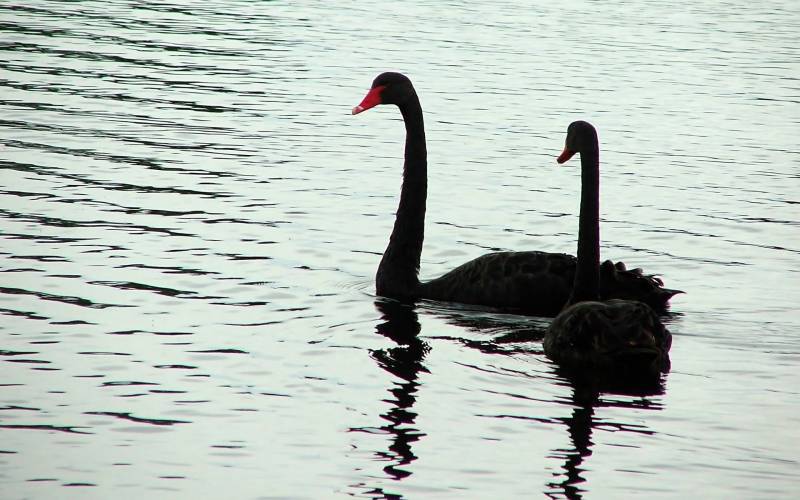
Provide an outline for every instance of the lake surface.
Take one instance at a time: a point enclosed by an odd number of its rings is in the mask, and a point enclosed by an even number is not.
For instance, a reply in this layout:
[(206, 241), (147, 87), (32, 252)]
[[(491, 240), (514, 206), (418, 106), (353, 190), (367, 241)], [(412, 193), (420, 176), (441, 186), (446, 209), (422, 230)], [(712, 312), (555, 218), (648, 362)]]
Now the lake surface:
[[(706, 0), (691, 2), (399, 2), (55, 2), (35, 0), (0, 4), (0, 188), (0, 497), (5, 498), (377, 498), (796, 498), (800, 487), (800, 313), (800, 157), (796, 141), (800, 125), (800, 4), (794, 1), (731, 3)], [(672, 300), (672, 368), (659, 387), (644, 394), (590, 390), (561, 375), (542, 353), (541, 334), (548, 320), (444, 304), (422, 303), (413, 309), (375, 300), (373, 276), (392, 226), (400, 184), (404, 131), (398, 109), (387, 105), (351, 117), (378, 72), (399, 70), (413, 79), (425, 112), (429, 157), (428, 212), (421, 275), (429, 279), (492, 249), (570, 252), (576, 248), (579, 163), (556, 167), (568, 123), (578, 118), (592, 121), (600, 132), (602, 165), (602, 255), (663, 276), (666, 286), (687, 291)]]

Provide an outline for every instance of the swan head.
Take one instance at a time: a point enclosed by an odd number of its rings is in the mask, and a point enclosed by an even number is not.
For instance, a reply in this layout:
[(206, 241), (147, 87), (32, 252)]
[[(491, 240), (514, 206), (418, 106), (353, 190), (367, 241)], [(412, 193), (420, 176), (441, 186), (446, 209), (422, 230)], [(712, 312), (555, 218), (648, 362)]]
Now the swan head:
[(380, 104), (392, 104), (401, 105), (411, 96), (416, 94), (409, 78), (400, 73), (392, 72), (386, 72), (377, 76), (373, 82), (371, 87), (367, 94), (359, 105), (355, 106), (352, 110), (353, 115), (360, 113)]
[(564, 150), (557, 159), (557, 163), (562, 164), (569, 160), (575, 153), (581, 153), (597, 147), (597, 132), (593, 125), (585, 121), (579, 120), (571, 123), (568, 127)]

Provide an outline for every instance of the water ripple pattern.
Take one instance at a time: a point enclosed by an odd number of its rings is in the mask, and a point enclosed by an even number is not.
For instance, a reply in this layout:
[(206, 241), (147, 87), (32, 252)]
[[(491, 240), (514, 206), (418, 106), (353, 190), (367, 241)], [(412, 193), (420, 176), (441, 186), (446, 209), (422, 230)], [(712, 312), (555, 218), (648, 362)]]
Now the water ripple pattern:
[[(4, 498), (63, 498), (76, 495), (170, 498), (381, 498), (674, 498), (703, 492), (704, 498), (792, 498), (800, 479), (797, 377), (800, 287), (800, 159), (795, 140), (800, 123), (800, 6), (790, 1), (735, 6), (707, 0), (666, 5), (658, 2), (414, 2), (76, 1), (33, 0), (0, 4), (0, 489)], [(349, 113), (377, 74), (390, 69), (410, 75), (423, 102), (429, 151), (429, 200), (421, 275), (431, 278), (489, 250), (575, 251), (579, 169), (554, 166), (569, 121), (586, 118), (598, 127), (602, 146), (602, 255), (663, 275), (667, 286), (683, 289), (667, 322), (674, 335), (671, 372), (647, 394), (589, 390), (560, 373), (543, 355), (540, 342), (548, 320), (431, 302), (411, 308), (375, 299), (372, 278), (391, 229), (400, 181), (404, 129), (396, 108), (383, 106), (352, 118)]]

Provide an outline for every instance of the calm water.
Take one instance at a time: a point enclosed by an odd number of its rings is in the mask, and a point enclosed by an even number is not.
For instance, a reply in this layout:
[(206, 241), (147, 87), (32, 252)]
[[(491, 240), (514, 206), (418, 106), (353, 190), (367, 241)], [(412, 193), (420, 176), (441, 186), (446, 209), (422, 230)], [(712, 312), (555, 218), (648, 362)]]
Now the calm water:
[[(797, 134), (800, 129), (800, 6), (794, 1), (731, 3), (708, 0), (689, 2), (458, 2), (201, 2), (31, 1), (0, 4), (0, 160), (3, 196), (0, 200), (0, 497), (5, 498), (584, 498), (795, 498), (800, 490), (800, 393), (797, 373), (800, 360), (800, 182)], [(423, 277), (433, 277), (491, 249), (575, 251), (579, 169), (554, 165), (570, 120), (590, 119), (601, 132), (603, 255), (663, 275), (667, 285), (687, 291), (673, 300), (671, 370), (661, 388), (644, 395), (591, 391), (561, 376), (541, 352), (542, 320), (437, 304), (420, 304), (414, 311), (375, 301), (372, 278), (390, 231), (399, 188), (404, 130), (396, 108), (386, 106), (350, 117), (375, 76), (386, 69), (406, 72), (415, 83), (426, 113), (430, 179)]]

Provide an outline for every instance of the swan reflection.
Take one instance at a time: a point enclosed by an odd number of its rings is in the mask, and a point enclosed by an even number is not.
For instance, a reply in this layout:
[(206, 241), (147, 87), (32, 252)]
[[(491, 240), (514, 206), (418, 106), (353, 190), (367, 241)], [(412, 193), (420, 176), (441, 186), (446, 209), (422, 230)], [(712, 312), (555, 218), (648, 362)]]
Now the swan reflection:
[[(417, 380), (419, 372), (428, 372), (422, 362), (430, 347), (418, 337), (421, 328), (417, 314), (413, 306), (386, 299), (379, 299), (374, 302), (384, 321), (376, 326), (376, 331), (396, 343), (395, 347), (374, 350), (370, 354), (380, 367), (396, 377), (388, 391), (392, 397), (382, 400), (390, 405), (389, 409), (379, 416), (388, 423), (379, 427), (367, 427), (349, 428), (353, 432), (361, 432), (386, 434), (391, 436), (391, 443), (386, 451), (379, 451), (374, 454), (378, 460), (389, 463), (382, 469), (391, 480), (400, 480), (412, 474), (406, 467), (418, 458), (412, 451), (412, 444), (425, 435), (413, 426), (418, 413), (413, 411), (419, 384)], [(399, 496), (384, 492), (380, 487), (366, 492), (379, 498), (400, 498)]]
[[(642, 426), (608, 421), (595, 416), (595, 409), (611, 407), (633, 409), (661, 410), (662, 406), (659, 400), (650, 397), (664, 395), (663, 376), (656, 379), (627, 381), (611, 378), (598, 379), (561, 372), (556, 370), (572, 388), (571, 403), (574, 407), (570, 417), (556, 419), (566, 426), (571, 444), (565, 448), (554, 449), (549, 457), (564, 459), (560, 472), (553, 481), (547, 483), (545, 493), (547, 497), (555, 499), (566, 498), (572, 500), (583, 498), (584, 489), (579, 486), (587, 481), (581, 474), (585, 471), (584, 460), (592, 455), (592, 432), (597, 428), (651, 435), (655, 432)], [(632, 396), (636, 399), (603, 398), (602, 395), (615, 395)]]
[[(656, 433), (642, 425), (619, 422), (612, 422), (596, 416), (596, 409), (617, 408), (660, 411), (663, 407), (658, 397), (664, 394), (666, 373), (643, 373), (638, 377), (632, 377), (630, 373), (570, 371), (555, 367), (555, 374), (561, 384), (571, 389), (571, 397), (566, 401), (555, 401), (568, 404), (573, 408), (569, 417), (531, 418), (543, 423), (562, 425), (566, 427), (569, 438), (569, 446), (552, 450), (548, 457), (563, 460), (559, 472), (555, 473), (553, 480), (545, 484), (544, 493), (549, 498), (581, 499), (586, 489), (580, 486), (586, 482), (584, 461), (592, 455), (592, 435), (595, 428), (650, 435)], [(544, 356), (541, 341), (544, 337), (548, 322), (537, 318), (513, 316), (482, 309), (464, 307), (441, 309), (434, 305), (427, 308), (453, 325), (490, 336), (485, 340), (461, 338), (447, 338), (487, 354), (516, 355), (523, 353), (533, 356)]]

